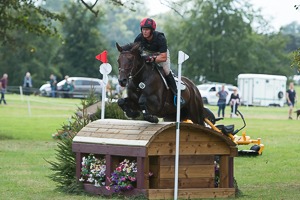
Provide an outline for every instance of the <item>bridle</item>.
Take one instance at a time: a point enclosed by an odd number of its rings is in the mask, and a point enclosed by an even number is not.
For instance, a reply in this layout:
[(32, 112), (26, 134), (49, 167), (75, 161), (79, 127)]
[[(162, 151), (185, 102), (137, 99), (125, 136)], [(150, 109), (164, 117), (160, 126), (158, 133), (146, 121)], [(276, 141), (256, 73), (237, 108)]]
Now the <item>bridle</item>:
[(133, 66), (127, 67), (129, 68), (124, 68), (124, 69), (120, 67), (119, 66), (119, 71), (121, 72), (125, 72), (125, 70), (130, 70), (130, 72), (128, 78), (129, 80), (137, 76), (142, 70), (145, 66), (145, 62), (144, 61), (142, 67), (139, 67), (141, 68), (136, 71), (134, 75), (132, 75), (134, 71), (134, 69), (138, 67), (138, 66), (136, 55), (135, 55), (129, 51), (122, 51), (120, 54), (120, 55), (129, 54), (133, 55), (134, 59), (133, 60)]

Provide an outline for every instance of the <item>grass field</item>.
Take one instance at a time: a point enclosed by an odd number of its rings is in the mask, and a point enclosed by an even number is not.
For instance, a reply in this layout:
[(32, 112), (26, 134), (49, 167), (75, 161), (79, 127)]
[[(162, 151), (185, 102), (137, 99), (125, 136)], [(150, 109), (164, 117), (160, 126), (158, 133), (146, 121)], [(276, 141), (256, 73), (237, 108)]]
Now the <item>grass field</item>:
[[(99, 199), (99, 197), (68, 195), (54, 191), (55, 183), (46, 177), (52, 173), (49, 168), (50, 166), (45, 160), (53, 160), (55, 156), (56, 141), (51, 136), (63, 123), (67, 123), (70, 118), (80, 104), (80, 100), (70, 99), (58, 99), (30, 96), (29, 98), (16, 95), (6, 95), (8, 105), (0, 105), (0, 199), (10, 200), (33, 199), (39, 200), (48, 199), (76, 199)], [(299, 143), (300, 137), (300, 120), (288, 120), (287, 107), (280, 108), (276, 107), (241, 107), (239, 110), (244, 114), (247, 124), (246, 131), (249, 136), (254, 139), (261, 136), (265, 149), (262, 156), (256, 157), (239, 157), (235, 158), (235, 178), (242, 193), (238, 199), (244, 200), (249, 199), (300, 199), (300, 147)], [(234, 124), (238, 129), (242, 124), (241, 119), (228, 117), (219, 123), (230, 124)], [(218, 107), (212, 106), (208, 106), (215, 114)], [(226, 116), (229, 116), (229, 107), (226, 108)], [(251, 146), (241, 146), (240, 148), (249, 148)]]

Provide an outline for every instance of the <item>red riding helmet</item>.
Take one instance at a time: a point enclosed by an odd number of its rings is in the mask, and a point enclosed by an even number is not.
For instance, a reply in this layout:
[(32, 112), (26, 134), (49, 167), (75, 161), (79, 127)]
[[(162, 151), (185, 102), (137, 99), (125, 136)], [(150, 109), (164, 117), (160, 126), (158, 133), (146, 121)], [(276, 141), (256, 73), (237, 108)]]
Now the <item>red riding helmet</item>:
[(155, 31), (156, 27), (156, 23), (153, 19), (149, 18), (144, 18), (140, 23), (141, 30), (143, 28), (149, 28), (153, 30), (151, 31)]

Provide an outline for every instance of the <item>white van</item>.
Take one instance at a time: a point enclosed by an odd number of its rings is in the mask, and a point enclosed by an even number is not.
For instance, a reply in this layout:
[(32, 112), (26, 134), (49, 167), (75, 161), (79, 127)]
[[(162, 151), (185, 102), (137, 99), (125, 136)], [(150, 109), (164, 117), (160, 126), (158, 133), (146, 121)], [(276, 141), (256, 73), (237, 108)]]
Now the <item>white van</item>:
[(218, 99), (219, 99), (217, 95), (216, 97), (217, 92), (221, 91), (222, 85), (225, 85), (225, 91), (228, 93), (226, 101), (226, 104), (229, 104), (230, 97), (233, 92), (233, 91), (236, 87), (237, 90), (237, 87), (229, 84), (215, 83), (209, 83), (205, 84), (202, 84), (197, 86), (197, 87), (200, 92), (204, 104), (217, 105)]
[(238, 86), (243, 97), (241, 101), (242, 105), (258, 106), (284, 106), (286, 99), (285, 95), (286, 93), (286, 87), (287, 77), (279, 75), (259, 74), (238, 74)]

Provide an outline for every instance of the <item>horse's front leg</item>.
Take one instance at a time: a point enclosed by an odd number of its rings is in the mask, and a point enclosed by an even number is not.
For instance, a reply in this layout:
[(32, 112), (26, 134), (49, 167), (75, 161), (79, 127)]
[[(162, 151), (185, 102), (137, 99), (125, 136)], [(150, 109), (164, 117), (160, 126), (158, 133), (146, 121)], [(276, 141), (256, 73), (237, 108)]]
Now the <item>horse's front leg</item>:
[(120, 108), (124, 111), (126, 116), (129, 118), (133, 118), (134, 119), (138, 117), (139, 117), (140, 113), (141, 112), (136, 109), (134, 109), (134, 108), (130, 102), (131, 101), (127, 98), (120, 98), (122, 99), (118, 99), (118, 104)]
[(140, 99), (139, 97), (139, 105), (141, 110), (143, 114), (144, 120), (148, 121), (152, 123), (158, 123), (158, 121), (159, 121), (157, 116), (155, 116), (150, 113), (149, 112), (147, 108), (147, 99), (144, 95), (141, 95)]

